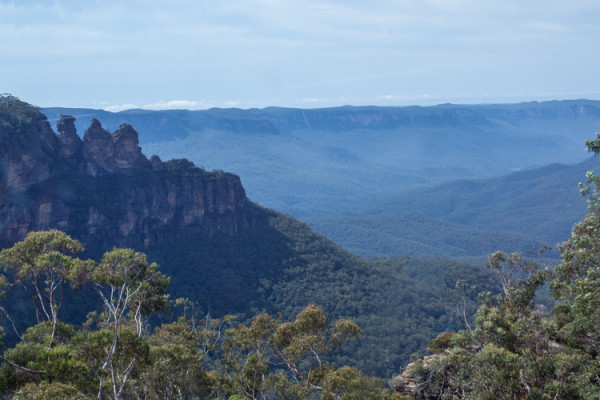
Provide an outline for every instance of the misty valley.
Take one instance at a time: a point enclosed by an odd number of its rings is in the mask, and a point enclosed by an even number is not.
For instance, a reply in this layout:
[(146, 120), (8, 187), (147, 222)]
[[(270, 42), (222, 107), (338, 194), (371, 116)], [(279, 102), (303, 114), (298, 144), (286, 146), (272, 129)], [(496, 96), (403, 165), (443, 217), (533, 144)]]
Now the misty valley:
[(15, 399), (404, 399), (593, 399), (600, 393), (600, 214), (598, 169), (600, 101), (585, 100), (421, 107), (369, 107), (229, 109), (112, 112), (79, 108), (37, 108), (9, 94), (0, 96), (0, 262), (5, 270), (0, 280), (3, 345), (0, 370), (0, 397)]

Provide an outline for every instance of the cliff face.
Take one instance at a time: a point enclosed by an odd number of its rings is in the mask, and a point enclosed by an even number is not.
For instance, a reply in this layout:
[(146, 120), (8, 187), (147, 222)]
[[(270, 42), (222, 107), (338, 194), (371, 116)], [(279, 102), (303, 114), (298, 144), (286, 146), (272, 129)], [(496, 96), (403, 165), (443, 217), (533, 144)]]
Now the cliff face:
[(138, 143), (138, 134), (131, 125), (125, 124), (112, 134), (103, 129), (100, 122), (94, 119), (81, 140), (76, 131), (73, 116), (63, 116), (57, 123), (57, 135), (53, 132), (46, 118), (38, 109), (11, 97), (0, 97), (0, 239), (3, 245), (9, 245), (23, 238), (29, 230), (60, 229), (84, 242), (110, 246), (148, 246), (161, 241), (161, 235), (172, 233), (188, 233), (212, 236), (220, 233), (233, 235), (255, 223), (255, 208), (247, 199), (239, 178), (232, 174), (205, 171), (184, 160), (162, 161), (154, 155), (149, 161), (142, 153)]

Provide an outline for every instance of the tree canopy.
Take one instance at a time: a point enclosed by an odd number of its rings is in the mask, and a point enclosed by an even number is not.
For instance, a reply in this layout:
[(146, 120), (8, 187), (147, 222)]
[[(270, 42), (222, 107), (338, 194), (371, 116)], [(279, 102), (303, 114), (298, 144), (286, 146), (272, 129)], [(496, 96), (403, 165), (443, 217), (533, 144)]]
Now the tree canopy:
[[(367, 377), (358, 369), (347, 366), (336, 368), (329, 357), (347, 341), (358, 337), (361, 328), (347, 318), (330, 322), (322, 308), (310, 304), (291, 322), (262, 313), (245, 324), (228, 315), (220, 320), (198, 314), (199, 305), (187, 299), (168, 300), (167, 290), (170, 279), (161, 273), (157, 264), (148, 262), (145, 254), (129, 249), (115, 249), (105, 253), (99, 263), (75, 257), (84, 249), (80, 242), (59, 231), (31, 232), (24, 240), (0, 252), (0, 261), (11, 277), (1, 276), (0, 285), (3, 295), (11, 285), (20, 285), (29, 290), (40, 320), (21, 334), (13, 324), (20, 341), (0, 356), (3, 362), (0, 368), (0, 395), (16, 399), (92, 399), (144, 398), (149, 399), (302, 399), (315, 397), (324, 399), (393, 398), (380, 379)], [(60, 313), (65, 283), (75, 288), (92, 287), (103, 305), (101, 310), (90, 310), (87, 322), (79, 327), (61, 322)], [(174, 320), (153, 328), (149, 322), (152, 315), (162, 312), (164, 319), (170, 306)], [(10, 313), (2, 307), (3, 316), (12, 321)]]
[[(600, 399), (600, 261), (600, 176), (589, 171), (587, 183), (582, 186), (582, 192), (589, 196), (589, 213), (573, 229), (571, 237), (558, 247), (562, 260), (558, 267), (545, 269), (517, 254), (496, 253), (489, 258), (488, 267), (496, 272), (499, 294), (481, 293), (480, 298), (481, 304), (476, 314), (475, 327), (455, 333), (443, 333), (431, 342), (429, 350), (434, 354), (409, 364), (403, 373), (392, 379), (391, 384), (399, 391), (418, 399), (512, 399), (519, 398), (542, 399)], [(536, 291), (547, 283), (557, 304), (551, 311), (536, 303)], [(586, 142), (588, 149), (596, 154), (600, 153), (600, 134), (596, 139)]]

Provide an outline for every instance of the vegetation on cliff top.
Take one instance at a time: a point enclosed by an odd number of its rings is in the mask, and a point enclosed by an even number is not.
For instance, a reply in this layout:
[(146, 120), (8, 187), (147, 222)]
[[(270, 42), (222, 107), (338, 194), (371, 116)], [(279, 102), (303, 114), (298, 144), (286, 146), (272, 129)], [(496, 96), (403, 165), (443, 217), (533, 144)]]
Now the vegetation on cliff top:
[[(20, 341), (0, 356), (0, 396), (18, 399), (58, 399), (62, 398), (91, 399), (145, 398), (150, 399), (244, 399), (273, 398), (304, 399), (316, 396), (325, 399), (352, 398), (391, 399), (392, 395), (380, 379), (367, 377), (358, 369), (347, 366), (335, 369), (328, 356), (346, 342), (359, 337), (360, 329), (352, 320), (342, 319), (330, 322), (321, 307), (309, 304), (290, 322), (264, 314), (255, 316), (249, 324), (238, 323), (229, 315), (220, 320), (199, 316), (197, 304), (186, 299), (179, 299), (170, 305), (181, 310), (179, 317), (152, 330), (149, 320), (153, 314), (166, 310), (169, 304), (166, 290), (170, 280), (158, 270), (158, 264), (148, 262), (145, 255), (130, 249), (115, 249), (104, 254), (99, 263), (75, 257), (83, 250), (82, 244), (59, 231), (30, 232), (24, 240), (0, 252), (0, 263), (11, 270), (14, 282), (0, 275), (2, 295), (12, 285), (20, 285), (28, 290), (41, 321), (22, 332), (12, 325)], [(101, 314), (90, 309), (87, 322), (79, 328), (62, 322), (60, 317), (64, 286), (79, 287), (91, 285), (104, 306)], [(6, 308), (0, 308), (1, 317), (14, 320)]]
[[(558, 248), (563, 260), (555, 269), (541, 269), (537, 264), (525, 260), (518, 254), (494, 253), (487, 264), (496, 273), (500, 294), (495, 296), (484, 292), (480, 297), (482, 303), (476, 314), (473, 328), (455, 333), (443, 333), (430, 343), (430, 351), (435, 355), (413, 362), (404, 372), (391, 381), (398, 391), (408, 394), (417, 399), (513, 399), (518, 398), (541, 399), (600, 399), (600, 262), (598, 257), (600, 253), (600, 176), (590, 172), (583, 191), (589, 195), (589, 213), (574, 227), (570, 238)], [(559, 303), (551, 310), (536, 304), (536, 292), (544, 283), (549, 283), (553, 295)], [(600, 134), (596, 139), (585, 143), (597, 155), (600, 151)]]

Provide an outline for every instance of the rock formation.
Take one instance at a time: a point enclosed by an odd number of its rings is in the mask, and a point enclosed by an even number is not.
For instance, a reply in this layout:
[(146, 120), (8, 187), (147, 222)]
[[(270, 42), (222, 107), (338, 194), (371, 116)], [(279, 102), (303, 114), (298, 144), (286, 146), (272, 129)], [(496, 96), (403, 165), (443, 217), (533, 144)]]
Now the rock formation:
[(77, 134), (74, 122), (75, 122), (75, 118), (71, 116), (61, 116), (61, 118), (58, 122), (56, 127), (59, 134), (58, 138), (60, 142), (59, 153), (61, 157), (67, 160), (72, 160), (73, 163), (80, 164), (81, 162), (81, 153), (83, 142)]
[(85, 161), (85, 169), (88, 174), (92, 176), (97, 176), (103, 172), (107, 173), (114, 172), (114, 144), (112, 135), (107, 131), (103, 129), (101, 124), (98, 120), (94, 118), (89, 128), (85, 131), (83, 143), (83, 157)]
[[(427, 385), (420, 382), (415, 378), (415, 371), (420, 370), (424, 371), (429, 369), (437, 361), (442, 357), (440, 354), (434, 354), (432, 355), (426, 356), (421, 360), (415, 361), (407, 365), (402, 373), (393, 377), (389, 382), (394, 392), (417, 399), (424, 398), (429, 398), (423, 395)], [(433, 398), (437, 398), (440, 394), (439, 391), (432, 393), (435, 397), (430, 397)]]
[(211, 236), (219, 233), (232, 235), (254, 223), (254, 206), (247, 199), (239, 178), (235, 175), (219, 172), (208, 172), (185, 160), (162, 161), (155, 155), (148, 161), (139, 147), (138, 134), (131, 125), (125, 124), (112, 134), (103, 129), (100, 122), (94, 119), (81, 140), (77, 134), (72, 116), (62, 116), (57, 124), (57, 135), (53, 132), (45, 116), (36, 108), (13, 98), (1, 97), (0, 102), (0, 240), (5, 247), (23, 238), (29, 230), (60, 229), (85, 242), (111, 246), (148, 246), (161, 240), (161, 232), (189, 232)]

